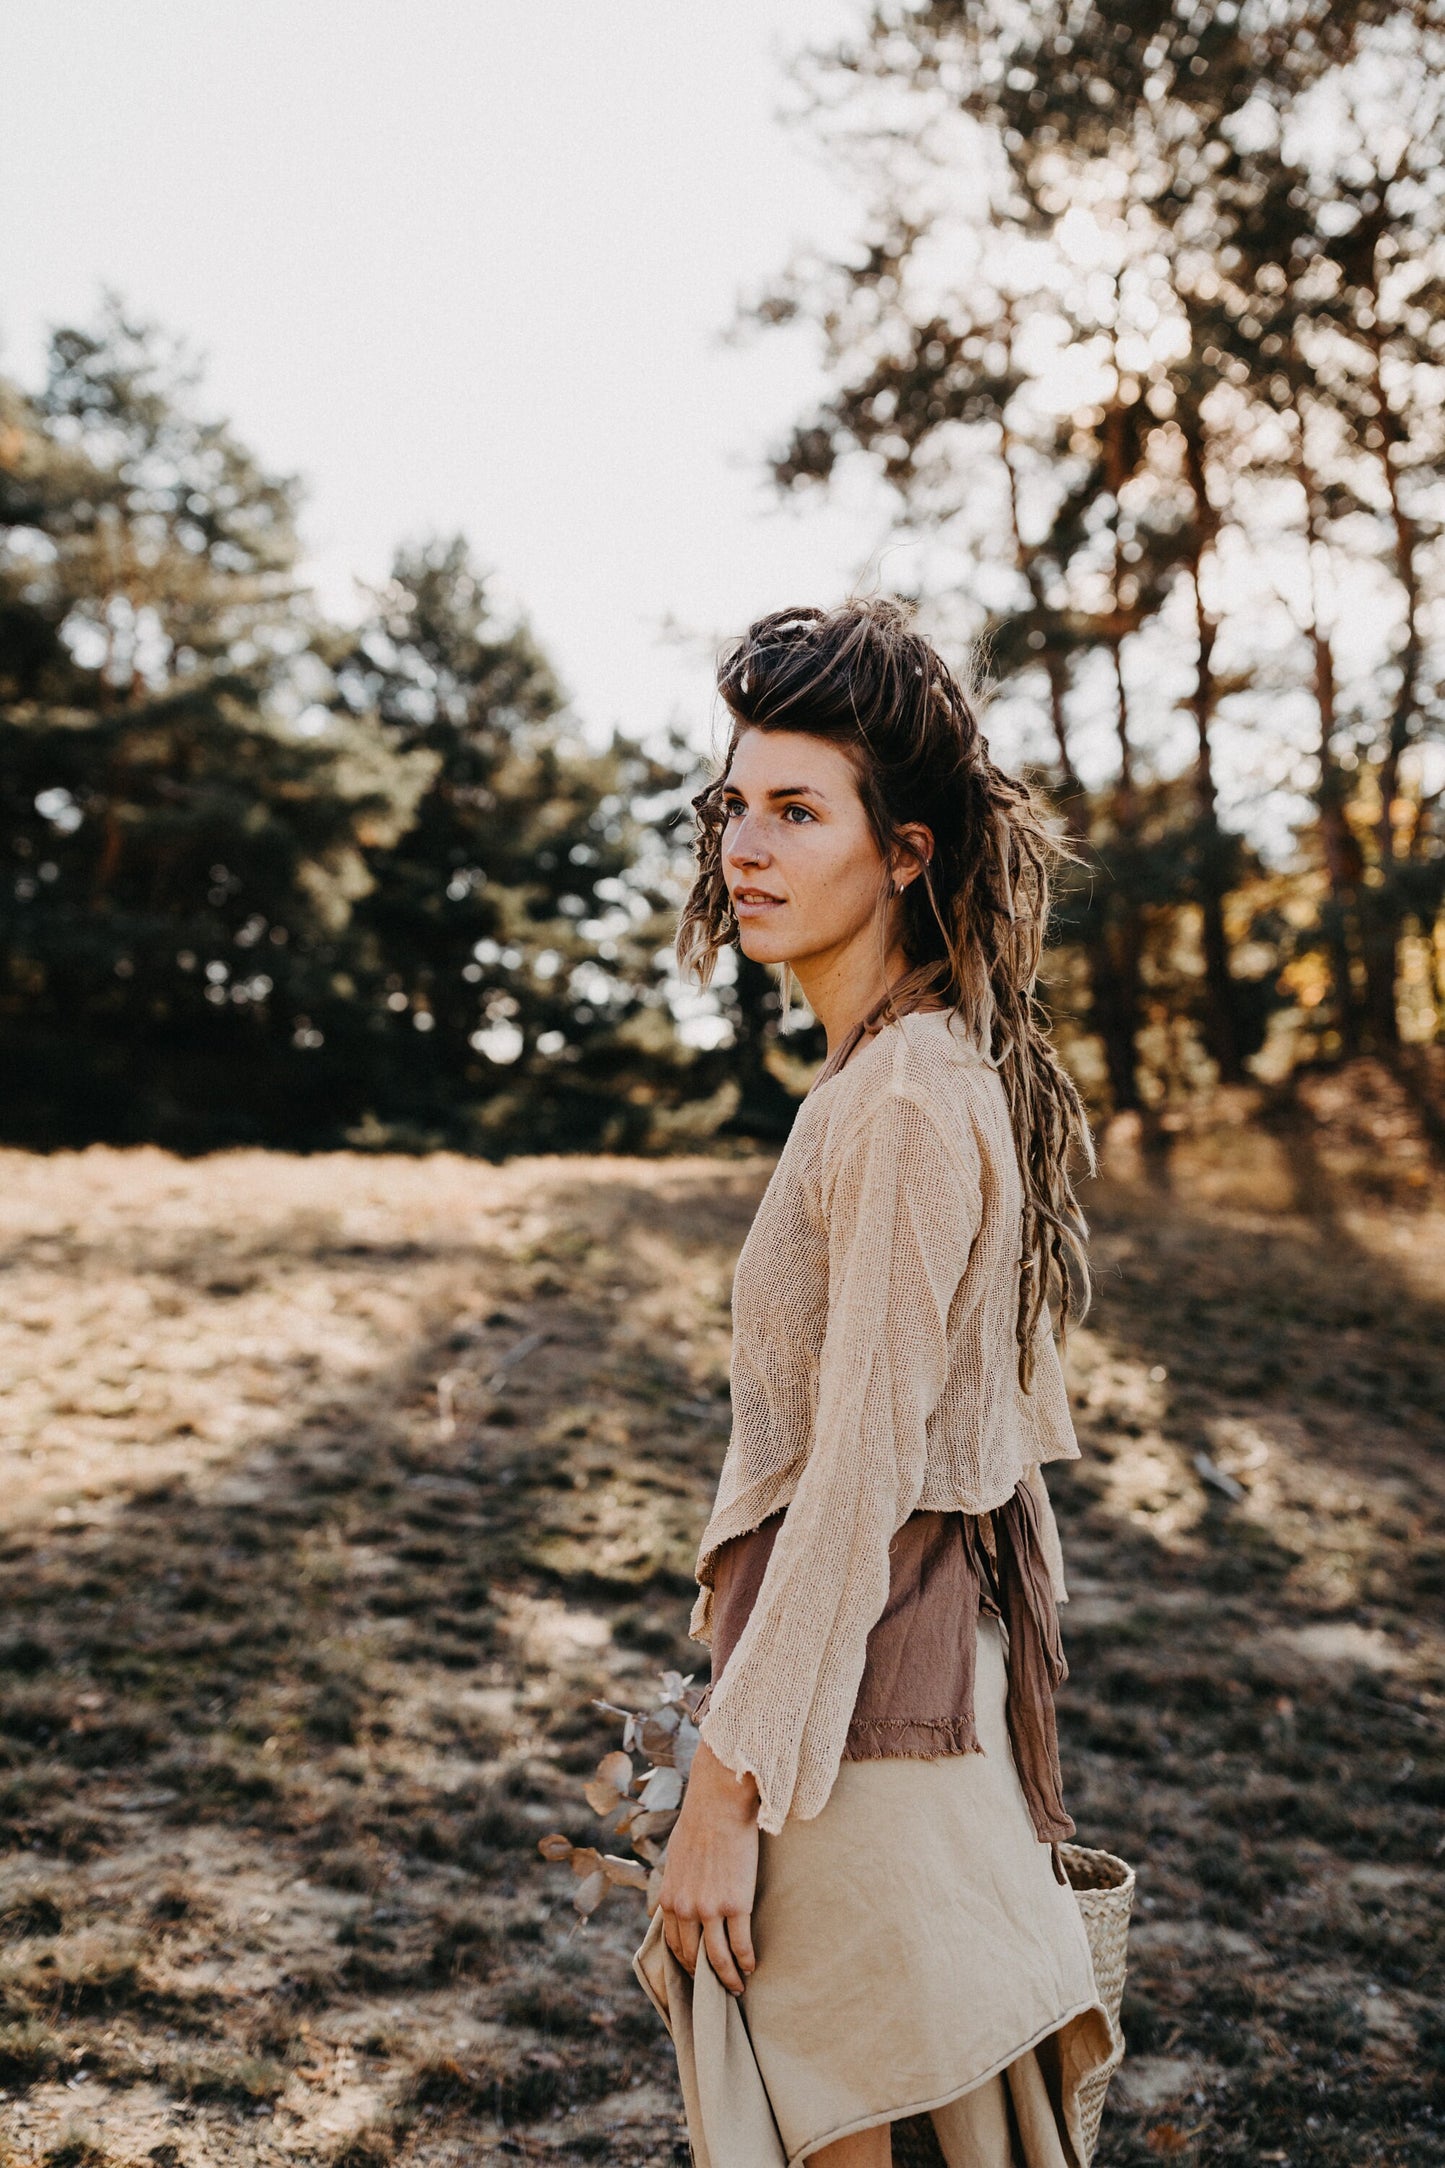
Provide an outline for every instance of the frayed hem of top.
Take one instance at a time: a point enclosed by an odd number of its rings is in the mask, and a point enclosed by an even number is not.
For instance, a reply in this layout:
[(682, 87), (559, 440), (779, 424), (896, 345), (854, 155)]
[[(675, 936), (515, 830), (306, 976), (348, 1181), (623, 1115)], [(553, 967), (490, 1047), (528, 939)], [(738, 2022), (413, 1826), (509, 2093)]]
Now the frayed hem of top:
[(934, 1759), (985, 1751), (973, 1727), (957, 1719), (935, 1720), (877, 1719), (859, 1724), (849, 1730), (841, 1759), (848, 1761), (887, 1759)]

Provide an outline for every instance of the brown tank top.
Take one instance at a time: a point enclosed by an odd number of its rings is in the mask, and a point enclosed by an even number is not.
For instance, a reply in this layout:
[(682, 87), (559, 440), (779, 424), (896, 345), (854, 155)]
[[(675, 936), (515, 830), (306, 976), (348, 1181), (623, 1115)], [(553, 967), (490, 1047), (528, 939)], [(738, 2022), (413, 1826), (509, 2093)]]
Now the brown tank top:
[[(1055, 1877), (1066, 1881), (1057, 1841), (1073, 1835), (1077, 1826), (1064, 1807), (1053, 1694), (1068, 1676), (1054, 1594), (1039, 1539), (1036, 1500), (1022, 1480), (1010, 1498), (990, 1513), (916, 1512), (897, 1531), (890, 1547), (890, 1587), (884, 1609), (870, 1634), (843, 1759), (930, 1758), (982, 1750), (975, 1727), (974, 1682), (978, 1613), (1000, 1617), (1007, 1639), (1007, 1725), (1015, 1762), (1038, 1838), (1050, 1844)], [(698, 1715), (702, 1715), (757, 1598), (785, 1509), (721, 1547), (714, 1563), (711, 1682)]]

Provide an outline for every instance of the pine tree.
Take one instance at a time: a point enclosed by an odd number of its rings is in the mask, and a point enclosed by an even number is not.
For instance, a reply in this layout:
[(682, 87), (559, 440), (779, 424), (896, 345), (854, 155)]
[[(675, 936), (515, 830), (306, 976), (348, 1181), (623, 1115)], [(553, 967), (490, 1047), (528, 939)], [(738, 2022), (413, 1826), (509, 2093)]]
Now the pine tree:
[(463, 1135), (478, 1145), (636, 1143), (648, 1133), (654, 1105), (684, 1093), (687, 1065), (672, 1035), (663, 953), (669, 934), (669, 863), (658, 833), (633, 810), (639, 800), (666, 801), (684, 779), (676, 765), (620, 737), (592, 750), (568, 712), (563, 691), (525, 623), (500, 618), (460, 536), (401, 553), (364, 624), (329, 652), (338, 713), (376, 718), (388, 744), (402, 760), (426, 759), (432, 775), (405, 836), (366, 855), (372, 887), (355, 912), (363, 993), (391, 1104), (424, 1130)]
[[(930, 6), (883, 5), (856, 44), (813, 57), (818, 116), (876, 188), (863, 247), (839, 263), (806, 263), (756, 308), (763, 322), (810, 320), (822, 329), (833, 388), (775, 460), (783, 487), (823, 481), (860, 452), (895, 489), (937, 611), (971, 589), (1005, 700), (1046, 718), (1056, 755), (1050, 781), (1099, 870), (1062, 914), (1088, 955), (1089, 1009), (1118, 1106), (1137, 1096), (1140, 1035), (1169, 958), (1194, 946), (1198, 987), (1186, 1002), (1219, 1074), (1237, 1075), (1324, 942), (1345, 1043), (1393, 1047), (1403, 939), (1420, 945), (1438, 920), (1445, 842), (1415, 751), (1440, 724), (1442, 664), (1430, 638), (1441, 563), (1429, 485), (1441, 452), (1441, 28), (1437, 12), (1367, 0), (1349, 7), (1164, 4), (1011, 8), (985, 0), (937, 0)], [(1276, 639), (1259, 614), (1301, 556), (1381, 569), (1387, 602), (1371, 685), (1344, 706), (1333, 627), (1315, 606), (1296, 622), (1320, 721), (1316, 809), (1330, 900), (1316, 928), (1300, 933), (1221, 814), (1220, 747), (1247, 725), (1280, 783), (1299, 765)], [(1095, 385), (1059, 416), (1046, 382), (1053, 352), (1089, 361)], [(1164, 708), (1156, 670), (1193, 648), (1193, 683)], [(1136, 688), (1152, 700), (1163, 758), (1140, 744)], [(1293, 533), (1279, 511), (1284, 474), (1299, 483)], [(1320, 1050), (1331, 1051), (1329, 1004), (1310, 1013)], [(1114, 739), (1113, 775), (1098, 779), (1105, 721)]]
[(281, 1131), (299, 1140), (329, 1129), (336, 1046), (318, 1063), (337, 1001), (350, 906), (369, 881), (366, 855), (403, 828), (431, 767), (424, 755), (402, 756), (366, 717), (323, 739), (306, 734), (300, 676), (309, 630), (296, 582), (295, 487), (266, 474), (226, 426), (198, 417), (177, 355), (111, 303), (98, 329), (58, 331), (38, 396), (7, 384), (0, 395), (0, 773), (3, 779), (0, 969), (12, 1069), (5, 1114), (11, 1133), (42, 1139), (161, 1137), (184, 1144)]
[(677, 855), (664, 829), (685, 777), (676, 760), (620, 739), (590, 750), (527, 626), (499, 621), (461, 540), (403, 554), (365, 623), (347, 632), (325, 624), (297, 579), (296, 486), (267, 474), (227, 426), (200, 417), (181, 358), (112, 304), (96, 330), (57, 332), (39, 394), (0, 382), (0, 739), (6, 864), (0, 914), (0, 983), (14, 1065), (5, 1111), (10, 1134), (34, 1140), (147, 1137), (192, 1146), (245, 1136), (286, 1144), (445, 1141), (501, 1152), (526, 1144), (643, 1143), (698, 1086), (700, 1071), (673, 1032), (664, 955)]

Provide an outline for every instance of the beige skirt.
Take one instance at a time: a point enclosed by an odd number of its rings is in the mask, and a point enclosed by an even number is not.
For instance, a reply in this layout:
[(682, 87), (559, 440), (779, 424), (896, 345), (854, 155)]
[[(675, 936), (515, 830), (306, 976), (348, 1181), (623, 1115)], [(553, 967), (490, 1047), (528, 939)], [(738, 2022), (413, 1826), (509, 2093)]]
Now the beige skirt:
[(1098, 1995), (1082, 1914), (1072, 1889), (1055, 1880), (1049, 1848), (1037, 1840), (1011, 1750), (1005, 1716), (1007, 1629), (983, 1615), (978, 1632), (974, 1714), (983, 1753), (843, 1763), (824, 1811), (762, 1838), (753, 1931), (758, 1964), (740, 2003), (719, 1985), (703, 1954), (694, 1982), (670, 1956), (655, 1913), (633, 1968), (674, 2039), (696, 2168), (790, 2168), (835, 2138), (930, 2111), (949, 2168), (1087, 2168), (1077, 2093), (1088, 2075), (1116, 2060), (1119, 2043)]

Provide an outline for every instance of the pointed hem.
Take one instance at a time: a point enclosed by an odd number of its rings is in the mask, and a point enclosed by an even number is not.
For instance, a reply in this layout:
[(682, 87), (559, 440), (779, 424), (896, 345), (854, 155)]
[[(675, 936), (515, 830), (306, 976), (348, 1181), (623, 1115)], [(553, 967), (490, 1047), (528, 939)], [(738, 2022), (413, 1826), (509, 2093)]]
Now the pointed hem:
[(1061, 2136), (1066, 2140), (1072, 2168), (1088, 2168), (1090, 2153), (1084, 2148), (1082, 2128), (1078, 2127), (1078, 2094), (1088, 2080), (1115, 2066), (1122, 2057), (1116, 2045), (1106, 2008), (1095, 1996), (1068, 2010), (1062, 2017), (1054, 2018), (1027, 2039), (972, 2076), (935, 2096), (892, 2108), (885, 2114), (873, 2113), (813, 2136), (787, 2157), (787, 2168), (802, 2168), (808, 2157), (831, 2143), (866, 2130), (928, 2114), (963, 2097), (1007, 2070), (1011, 2064), (1040, 2047), (1046, 2040), (1091, 2013), (1097, 2013), (1110, 2047), (1108, 2056), (1095, 2062), (1082, 2075), (1076, 2074), (1066, 2097)]

